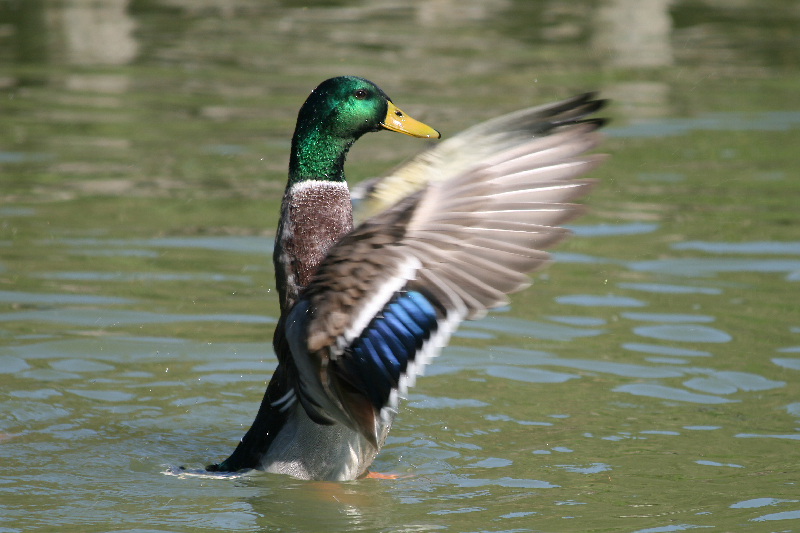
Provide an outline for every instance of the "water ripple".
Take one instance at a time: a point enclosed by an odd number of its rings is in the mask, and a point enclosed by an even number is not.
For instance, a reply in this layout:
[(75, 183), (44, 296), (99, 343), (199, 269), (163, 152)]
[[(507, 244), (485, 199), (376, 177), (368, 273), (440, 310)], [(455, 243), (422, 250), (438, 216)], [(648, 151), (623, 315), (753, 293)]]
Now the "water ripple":
[(568, 295), (556, 297), (554, 300), (561, 304), (566, 304), (584, 306), (611, 307), (642, 307), (647, 305), (647, 303), (633, 298), (613, 295), (609, 294), (604, 296), (592, 295)]
[(584, 474), (595, 474), (600, 472), (612, 470), (610, 466), (606, 464), (602, 463), (592, 463), (588, 466), (580, 465), (554, 465), (563, 469), (568, 472)]
[(778, 388), (785, 386), (787, 382), (770, 380), (758, 375), (749, 373), (732, 371), (717, 371), (712, 374), (713, 378), (726, 382), (739, 389), (745, 391), (760, 391)]
[(405, 404), (410, 407), (422, 409), (464, 408), (475, 408), (488, 406), (488, 403), (472, 399), (458, 399), (443, 397), (432, 397), (420, 394), (414, 394), (409, 396), (409, 402)]
[(13, 374), (31, 368), (25, 361), (17, 357), (6, 355), (0, 355), (0, 374), (5, 373)]
[(554, 261), (564, 263), (586, 263), (590, 264), (597, 263), (609, 263), (614, 261), (603, 258), (585, 254), (564, 252), (552, 252), (551, 256)]
[(734, 468), (743, 468), (743, 466), (731, 463), (720, 463), (712, 461), (704, 460), (698, 460), (694, 463), (706, 466), (722, 466)]
[(82, 359), (62, 359), (50, 363), (50, 366), (55, 369), (67, 372), (75, 372), (79, 373), (84, 372), (100, 372), (114, 370), (113, 366), (93, 361)]
[(205, 237), (168, 237), (145, 239), (106, 239), (84, 238), (72, 239), (68, 238), (62, 239), (50, 239), (37, 241), (37, 244), (52, 245), (62, 245), (78, 247), (94, 246), (103, 247), (149, 247), (178, 249), (183, 248), (194, 248), (218, 251), (249, 253), (272, 255), (274, 246), (274, 238), (270, 237), (248, 236), (207, 236)]
[(796, 510), (792, 511), (788, 511), (773, 513), (750, 519), (750, 521), (768, 521), (781, 520), (796, 519), (800, 519), (800, 510)]
[(509, 466), (514, 463), (513, 461), (506, 459), (490, 457), (465, 466), (471, 468), (497, 468)]
[(729, 506), (731, 508), (756, 508), (768, 506), (774, 506), (780, 503), (797, 503), (799, 500), (790, 500), (771, 498), (757, 498), (755, 499), (747, 500), (735, 503)]
[(12, 391), (8, 394), (13, 397), (35, 399), (46, 399), (52, 396), (62, 396), (62, 393), (57, 391), (53, 389), (40, 389), (28, 391), (29, 390), (19, 391)]
[(486, 373), (491, 376), (496, 377), (532, 383), (560, 383), (565, 382), (571, 379), (579, 379), (580, 375), (560, 373), (531, 368), (522, 368), (511, 366), (491, 366), (486, 368)]
[(40, 321), (83, 326), (106, 327), (128, 324), (141, 324), (191, 322), (229, 322), (253, 324), (273, 324), (278, 321), (272, 317), (253, 315), (229, 314), (175, 314), (125, 310), (93, 309), (49, 309), (45, 310), (31, 310), (7, 313), (0, 313), (0, 322), (19, 321)]
[(538, 422), (532, 421), (516, 420), (506, 415), (485, 415), (483, 419), (490, 421), (503, 421), (514, 422), (521, 425), (528, 426), (553, 426), (553, 424), (549, 422)]
[(630, 262), (626, 263), (627, 267), (635, 271), (694, 277), (711, 276), (724, 272), (749, 272), (772, 273), (784, 273), (788, 274), (800, 272), (800, 260), (788, 259), (711, 259), (687, 258), (685, 259), (670, 259)]
[[(682, 377), (684, 373), (676, 370), (664, 368), (657, 368), (640, 365), (591, 360), (558, 358), (549, 354), (541, 353), (529, 353), (527, 365), (539, 365), (558, 366), (611, 374), (624, 377), (643, 378), (665, 378)], [(495, 353), (517, 355), (527, 352), (525, 350), (506, 347), (493, 348)]]
[(248, 284), (252, 283), (252, 278), (248, 276), (230, 275), (207, 273), (156, 273), (140, 272), (136, 273), (124, 272), (48, 272), (31, 274), (31, 277), (35, 278), (55, 280), (84, 281), (118, 281), (122, 282), (141, 281), (195, 281), (218, 282), (235, 282)]
[(565, 226), (569, 229), (577, 236), (582, 237), (591, 237), (612, 236), (642, 234), (654, 232), (658, 229), (659, 225), (654, 223), (633, 222), (626, 224), (607, 224), (603, 223), (594, 225), (571, 225)]
[(670, 247), (675, 250), (697, 250), (705, 252), (721, 254), (725, 253), (744, 254), (765, 254), (796, 255), (800, 255), (800, 242), (796, 241), (792, 242), (757, 241), (738, 243), (715, 242), (693, 241), (684, 241), (686, 242), (674, 243)]
[(603, 326), (608, 322), (604, 319), (595, 317), (573, 316), (547, 316), (546, 318), (553, 321), (575, 326), (583, 326), (592, 327)]
[[(800, 358), (772, 358), (771, 361), (775, 364), (781, 367), (793, 370), (797, 370), (800, 371)], [(800, 349), (796, 350), (800, 352)], [(778, 351), (783, 351), (782, 349)]]
[(478, 329), (501, 333), (537, 338), (547, 340), (569, 341), (575, 338), (595, 336), (604, 333), (604, 330), (595, 329), (577, 328), (515, 318), (494, 315), (490, 315), (480, 320), (464, 324), (462, 328), (467, 330)]
[(628, 289), (638, 290), (655, 293), (680, 294), (703, 294), (714, 295), (721, 294), (722, 290), (717, 288), (688, 286), (680, 285), (650, 283), (618, 283), (617, 286), (621, 288)]
[(708, 357), (712, 355), (709, 352), (664, 346), (640, 343), (625, 343), (621, 345), (623, 349), (634, 351), (664, 355), (683, 357)]
[(682, 383), (684, 386), (692, 389), (711, 394), (730, 394), (734, 393), (739, 389), (729, 383), (719, 379), (711, 378), (693, 378)]
[(800, 433), (796, 434), (756, 434), (741, 433), (733, 436), (739, 438), (772, 438), (779, 439), (800, 440)]
[(33, 293), (13, 291), (0, 291), (0, 302), (4, 302), (26, 304), (40, 304), (53, 305), (57, 304), (90, 305), (102, 305), (129, 304), (135, 302), (136, 300), (125, 298), (71, 294), (37, 293)]
[(692, 118), (666, 118), (656, 121), (632, 124), (627, 126), (607, 128), (603, 131), (610, 137), (629, 138), (662, 137), (666, 136), (683, 135), (694, 130), (731, 131), (785, 131), (798, 126), (800, 122), (800, 112), (761, 112), (750, 115), (741, 113), (728, 112), (726, 113), (708, 113)]
[(460, 487), (469, 487), (496, 486), (512, 488), (537, 489), (556, 488), (560, 486), (544, 481), (529, 479), (516, 479), (509, 477), (504, 477), (494, 480), (490, 479), (468, 478), (458, 477), (453, 475), (443, 476), (447, 483)]
[(717, 329), (703, 326), (675, 325), (665, 326), (645, 326), (633, 328), (633, 332), (638, 335), (663, 340), (668, 340), (686, 342), (724, 343), (729, 341), (733, 338), (726, 333)]
[[(270, 343), (204, 343), (184, 341), (180, 342), (155, 342), (151, 337), (143, 340), (127, 338), (84, 338), (11, 346), (6, 346), (5, 350), (25, 360), (59, 358), (73, 358), (90, 352), (93, 358), (114, 363), (120, 363), (144, 361), (169, 361), (177, 359), (184, 361), (220, 362), (222, 360), (276, 360)], [(35, 371), (23, 372), (23, 376), (32, 372), (39, 372), (53, 375), (52, 379), (61, 379), (66, 375), (80, 378), (79, 374), (71, 374), (49, 369), (40, 369)]]
[(683, 531), (691, 529), (708, 528), (715, 527), (713, 526), (704, 526), (688, 524), (675, 524), (671, 525), (651, 528), (637, 530), (631, 533), (667, 533), (679, 531)]
[(121, 402), (130, 401), (136, 396), (133, 394), (111, 390), (92, 390), (70, 389), (66, 389), (66, 391), (79, 396), (90, 399), (113, 402)]
[(704, 404), (714, 404), (731, 403), (739, 400), (732, 400), (716, 396), (693, 393), (684, 390), (666, 386), (653, 384), (635, 383), (630, 384), (624, 384), (611, 389), (615, 392), (623, 392), (640, 396), (644, 396), (662, 399)]
[(621, 312), (620, 316), (628, 319), (642, 321), (662, 322), (673, 323), (706, 323), (715, 321), (715, 317), (706, 315), (697, 315), (670, 313), (652, 313), (630, 312)]

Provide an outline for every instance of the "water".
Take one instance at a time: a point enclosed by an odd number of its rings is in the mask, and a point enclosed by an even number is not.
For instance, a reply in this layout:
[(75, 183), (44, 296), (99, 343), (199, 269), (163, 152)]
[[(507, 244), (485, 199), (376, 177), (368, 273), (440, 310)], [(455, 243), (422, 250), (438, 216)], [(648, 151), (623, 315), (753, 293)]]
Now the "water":
[[(716, 531), (800, 531), (800, 349), (798, 181), (800, 130), (797, 11), (792, 3), (742, 1), (733, 6), (678, 2), (387, 2), (377, 0), (312, 2), (306, 7), (246, 0), (114, 0), (99, 4), (40, 0), (0, 5), (0, 442), (0, 531), (583, 531), (665, 532), (712, 528)], [(577, 235), (556, 249), (556, 263), (533, 277), (533, 286), (481, 321), (466, 324), (411, 391), (373, 470), (399, 477), (337, 484), (306, 482), (265, 474), (205, 476), (200, 469), (227, 456), (252, 420), (275, 362), (269, 341), (278, 313), (270, 254), (296, 111), (315, 83), (343, 72), (373, 79), (407, 112), (448, 134), (503, 112), (596, 88), (614, 100), (604, 150), (613, 156), (593, 175), (600, 183), (586, 201), (591, 211), (572, 226)], [(362, 138), (349, 157), (347, 171), (352, 184), (381, 172), (422, 148), (419, 140), (386, 133)]]

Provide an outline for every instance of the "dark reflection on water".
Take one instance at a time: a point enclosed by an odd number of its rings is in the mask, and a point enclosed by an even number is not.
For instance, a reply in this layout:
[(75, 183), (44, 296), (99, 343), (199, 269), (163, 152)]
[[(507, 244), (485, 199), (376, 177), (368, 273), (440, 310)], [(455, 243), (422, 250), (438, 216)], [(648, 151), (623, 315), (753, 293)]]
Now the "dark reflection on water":
[[(736, 3), (611, 0), (602, 2), (438, 1), (323, 0), (302, 5), (244, 0), (0, 1), (0, 328), (0, 530), (265, 531), (359, 530), (556, 531), (674, 531), (698, 528), (791, 530), (798, 522), (795, 454), (800, 420), (800, 326), (795, 290), (800, 273), (797, 197), (798, 130), (796, 38), (800, 15), (791, 2)], [(263, 474), (205, 476), (201, 467), (227, 455), (248, 427), (276, 361), (269, 340), (278, 314), (270, 256), (296, 110), (311, 87), (342, 72), (373, 78), (407, 111), (449, 134), (494, 115), (594, 88), (614, 99), (604, 149), (614, 156), (597, 173), (588, 216), (571, 225), (575, 235), (557, 250), (550, 270), (532, 275), (533, 287), (480, 321), (465, 324), (402, 404), (399, 418), (373, 469), (400, 477), (340, 484), (309, 483)], [(351, 184), (380, 173), (420, 149), (419, 141), (386, 134), (359, 140), (347, 163)]]

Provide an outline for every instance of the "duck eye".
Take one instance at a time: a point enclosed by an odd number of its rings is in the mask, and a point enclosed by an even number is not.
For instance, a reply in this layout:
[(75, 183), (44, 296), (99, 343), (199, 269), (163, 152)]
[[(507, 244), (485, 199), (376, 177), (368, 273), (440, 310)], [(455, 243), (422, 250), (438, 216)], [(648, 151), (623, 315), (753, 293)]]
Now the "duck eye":
[(353, 92), (353, 94), (355, 98), (361, 100), (365, 99), (368, 95), (367, 91), (363, 89), (359, 89)]

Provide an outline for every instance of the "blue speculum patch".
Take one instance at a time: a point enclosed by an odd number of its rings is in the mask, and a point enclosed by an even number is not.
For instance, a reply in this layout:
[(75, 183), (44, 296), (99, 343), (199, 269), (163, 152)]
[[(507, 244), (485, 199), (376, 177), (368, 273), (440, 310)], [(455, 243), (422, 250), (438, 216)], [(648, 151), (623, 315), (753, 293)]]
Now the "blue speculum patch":
[(367, 394), (375, 408), (379, 409), (387, 404), (392, 389), (397, 387), (401, 376), (407, 369), (409, 361), (413, 361), (424, 343), (438, 327), (437, 313), (435, 308), (421, 292), (413, 291), (398, 293), (370, 323), (346, 351), (349, 355), (344, 358), (346, 370), (353, 380), (356, 387)]

